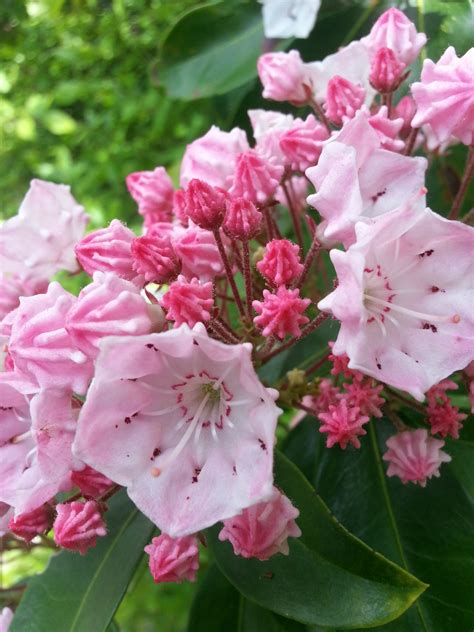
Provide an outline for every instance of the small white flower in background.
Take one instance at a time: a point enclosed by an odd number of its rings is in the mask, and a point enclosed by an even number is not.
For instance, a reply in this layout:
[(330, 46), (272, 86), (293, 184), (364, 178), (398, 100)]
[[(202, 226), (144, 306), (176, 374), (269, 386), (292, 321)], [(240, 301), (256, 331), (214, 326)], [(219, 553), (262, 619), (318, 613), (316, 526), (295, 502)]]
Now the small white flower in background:
[(290, 37), (307, 38), (314, 26), (320, 6), (322, 0), (259, 0), (263, 6), (264, 33), (267, 38), (285, 38)]

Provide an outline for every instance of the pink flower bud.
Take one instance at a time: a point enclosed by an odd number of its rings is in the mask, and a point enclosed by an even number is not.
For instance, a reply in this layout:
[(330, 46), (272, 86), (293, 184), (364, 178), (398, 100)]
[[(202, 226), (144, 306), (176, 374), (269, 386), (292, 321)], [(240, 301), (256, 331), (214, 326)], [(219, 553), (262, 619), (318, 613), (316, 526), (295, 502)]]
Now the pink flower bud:
[(303, 269), (299, 255), (300, 247), (285, 239), (273, 240), (267, 243), (264, 256), (262, 260), (258, 262), (256, 267), (271, 286), (288, 285), (297, 279)]
[(83, 495), (87, 497), (97, 498), (106, 492), (114, 483), (105, 476), (87, 465), (81, 470), (73, 471), (71, 475), (71, 479), (74, 485), (78, 487)]
[(281, 149), (288, 161), (291, 169), (304, 172), (307, 168), (316, 164), (323, 147), (323, 142), (329, 137), (329, 133), (324, 125), (320, 124), (313, 115), (309, 115), (303, 123), (294, 125), (282, 135), (279, 144)]
[(156, 222), (171, 221), (172, 217), (173, 199), (174, 187), (171, 179), (163, 167), (158, 167), (151, 171), (142, 171), (129, 174), (126, 178), (126, 185), (131, 195), (138, 205), (139, 213), (145, 217), (145, 225), (149, 225)]
[(229, 540), (232, 545), (235, 554), (248, 558), (256, 558), (263, 561), (278, 553), (289, 555), (288, 537), (300, 537), (301, 531), (295, 521), (300, 512), (295, 508), (287, 497), (274, 487), (272, 497), (267, 501), (261, 502), (245, 509), (242, 513), (224, 521), (224, 526), (218, 536), (221, 541)]
[(212, 231), (220, 227), (224, 219), (226, 208), (226, 197), (223, 191), (217, 188), (211, 186), (202, 180), (192, 179), (189, 183), (185, 193), (185, 208), (187, 216), (198, 226), (204, 229)]
[(309, 322), (308, 317), (301, 315), (312, 301), (309, 299), (301, 299), (299, 296), (299, 289), (290, 290), (281, 285), (274, 294), (267, 290), (263, 290), (263, 302), (257, 301), (253, 301), (252, 305), (259, 316), (254, 318), (254, 323), (259, 327), (263, 329), (262, 333), (264, 336), (275, 335), (282, 340), (288, 333), (298, 338), (301, 334), (300, 326)]
[(165, 293), (161, 300), (161, 305), (167, 310), (166, 319), (174, 322), (174, 328), (178, 327), (185, 322), (192, 328), (196, 323), (209, 321), (211, 317), (210, 311), (214, 303), (213, 296), (212, 282), (201, 284), (197, 277), (188, 282), (184, 276), (180, 275), (176, 281), (170, 285), (169, 291)]
[(131, 244), (135, 234), (118, 220), (114, 219), (107, 228), (97, 230), (85, 236), (75, 247), (75, 252), (80, 264), (87, 273), (92, 276), (95, 271), (112, 272), (119, 276), (132, 281), (136, 275), (132, 267)]
[(379, 49), (387, 47), (392, 49), (398, 59), (406, 65), (411, 64), (417, 57), (421, 48), (426, 42), (426, 35), (423, 33), (417, 33), (415, 25), (407, 18), (403, 12), (395, 8), (390, 8), (382, 14), (373, 26), (368, 36), (360, 39), (369, 51), (370, 55), (373, 57)]
[(403, 120), (403, 125), (400, 131), (400, 134), (404, 139), (411, 130), (411, 123), (416, 111), (416, 106), (414, 101), (411, 97), (407, 95), (402, 98), (396, 106), (393, 113), (393, 118)]
[(404, 63), (398, 60), (394, 52), (389, 48), (385, 47), (377, 50), (371, 64), (370, 77), (371, 85), (378, 91), (382, 93), (389, 93), (395, 91), (400, 84), (403, 72), (406, 67)]
[(439, 469), (442, 463), (451, 461), (451, 457), (441, 449), (446, 442), (429, 437), (427, 429), (418, 429), (413, 431), (405, 431), (389, 438), (386, 443), (389, 450), (383, 455), (383, 459), (389, 463), (387, 476), (398, 476), (403, 483), (412, 482), (425, 488), (427, 480), (433, 476), (440, 477)]
[(259, 76), (264, 88), (263, 93), (264, 98), (279, 101), (289, 101), (293, 103), (302, 105), (307, 102), (307, 95), (304, 88), (304, 84), (306, 77), (305, 67), (298, 51), (292, 50), (287, 53), (283, 52), (269, 53), (260, 56), (257, 64), (257, 68)]
[(195, 581), (195, 576), (199, 566), (199, 555), (197, 538), (194, 536), (189, 536), (174, 538), (162, 533), (159, 537), (153, 538), (151, 543), (145, 547), (145, 551), (149, 556), (149, 567), (155, 583), (173, 582), (180, 583), (184, 580)]
[(329, 449), (337, 443), (344, 450), (350, 442), (354, 447), (360, 448), (360, 442), (357, 436), (367, 434), (362, 426), (369, 421), (369, 417), (361, 414), (360, 408), (349, 406), (347, 399), (340, 396), (340, 401), (335, 405), (329, 405), (329, 412), (322, 412), (318, 416), (322, 423), (319, 432), (328, 434), (326, 445)]
[(145, 280), (148, 282), (164, 283), (176, 277), (181, 268), (181, 263), (174, 249), (169, 236), (166, 235), (161, 237), (148, 235), (134, 238), (132, 242), (131, 249), (133, 268), (136, 272), (144, 276)]
[(228, 208), (223, 227), (225, 233), (232, 238), (244, 241), (249, 241), (259, 233), (262, 222), (262, 216), (261, 212), (257, 210), (254, 204), (250, 201), (243, 198), (234, 198), (231, 202)]
[(21, 514), (13, 518), (11, 518), (8, 524), (8, 529), (13, 533), (28, 542), (29, 542), (37, 535), (43, 534), (49, 530), (51, 526), (51, 520), (52, 516), (51, 509), (48, 505), (43, 505), (30, 512)]
[(280, 165), (274, 165), (260, 156), (255, 150), (250, 150), (239, 155), (237, 159), (235, 172), (232, 185), (229, 192), (233, 197), (242, 197), (255, 203), (264, 203), (274, 195), (283, 174), (284, 168)]
[(326, 114), (330, 121), (337, 125), (341, 125), (346, 118), (350, 119), (354, 117), (356, 112), (360, 109), (364, 102), (365, 96), (365, 90), (362, 86), (354, 84), (340, 76), (336, 75), (328, 82), (325, 107), (326, 107)]
[(56, 505), (57, 516), (53, 525), (54, 533), (54, 540), (58, 546), (70, 550), (79, 551), (81, 555), (85, 554), (89, 548), (95, 546), (97, 537), (106, 535), (106, 527), (99, 509), (98, 503), (92, 500), (89, 500), (84, 503), (75, 501)]
[(77, 347), (91, 358), (95, 358), (98, 354), (100, 340), (106, 336), (113, 335), (139, 335), (152, 332), (153, 326), (151, 316), (147, 304), (140, 294), (140, 290), (133, 284), (110, 273), (95, 272), (93, 277), (94, 281), (83, 289), (80, 293), (78, 299), (67, 315), (66, 322), (66, 328)]

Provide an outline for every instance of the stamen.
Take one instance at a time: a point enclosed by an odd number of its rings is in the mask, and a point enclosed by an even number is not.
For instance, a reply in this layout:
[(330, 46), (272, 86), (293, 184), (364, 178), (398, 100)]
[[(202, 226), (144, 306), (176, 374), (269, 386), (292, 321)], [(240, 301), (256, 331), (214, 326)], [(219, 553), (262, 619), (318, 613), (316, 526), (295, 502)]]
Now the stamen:
[(397, 305), (369, 295), (364, 293), (364, 298), (368, 301), (388, 308), (393, 311), (425, 321), (434, 322), (451, 322), (456, 324), (460, 322), (461, 318), (458, 314), (447, 316), (443, 316), (431, 315)]

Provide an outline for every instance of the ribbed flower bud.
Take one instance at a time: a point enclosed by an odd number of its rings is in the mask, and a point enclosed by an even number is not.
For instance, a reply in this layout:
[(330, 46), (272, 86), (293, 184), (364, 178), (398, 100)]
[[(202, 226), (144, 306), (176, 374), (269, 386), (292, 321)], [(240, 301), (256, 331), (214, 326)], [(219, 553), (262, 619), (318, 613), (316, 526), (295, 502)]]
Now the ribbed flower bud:
[(31, 512), (24, 513), (10, 519), (8, 526), (9, 530), (29, 543), (35, 536), (45, 533), (51, 527), (52, 517), (51, 508), (46, 505), (42, 505)]
[(106, 527), (99, 509), (99, 505), (94, 500), (89, 500), (84, 503), (75, 501), (56, 505), (57, 516), (53, 525), (54, 533), (54, 540), (59, 547), (71, 550), (78, 551), (83, 556), (89, 548), (95, 546), (97, 537), (106, 535)]
[(223, 222), (226, 210), (226, 199), (225, 192), (219, 188), (213, 187), (202, 180), (192, 179), (189, 183), (185, 193), (185, 207), (188, 217), (198, 226), (204, 229), (212, 231), (219, 228)]
[(330, 121), (337, 125), (341, 125), (345, 118), (352, 119), (365, 101), (365, 89), (361, 86), (355, 84), (340, 76), (336, 75), (329, 82), (327, 87), (326, 102), (326, 115)]
[(165, 283), (177, 276), (181, 268), (181, 263), (174, 249), (169, 236), (165, 235), (161, 237), (155, 236), (143, 236), (134, 238), (131, 246), (131, 250), (133, 265), (133, 269), (144, 277), (147, 282)]
[(262, 215), (251, 201), (243, 198), (234, 198), (229, 206), (223, 227), (225, 233), (230, 237), (243, 241), (247, 241), (253, 238), (259, 232), (262, 222)]
[(377, 50), (371, 64), (370, 75), (370, 81), (372, 86), (378, 91), (382, 93), (389, 93), (395, 91), (398, 87), (402, 79), (403, 72), (406, 67), (404, 63), (398, 60), (392, 49), (385, 47)]

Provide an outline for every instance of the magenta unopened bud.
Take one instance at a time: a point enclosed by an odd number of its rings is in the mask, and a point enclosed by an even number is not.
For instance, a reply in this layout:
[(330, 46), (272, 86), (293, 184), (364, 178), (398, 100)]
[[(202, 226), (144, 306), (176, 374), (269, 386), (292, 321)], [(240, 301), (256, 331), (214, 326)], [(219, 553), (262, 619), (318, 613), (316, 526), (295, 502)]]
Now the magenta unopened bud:
[(189, 536), (174, 538), (162, 533), (159, 537), (155, 537), (150, 544), (146, 546), (144, 550), (149, 556), (149, 567), (155, 583), (160, 583), (171, 582), (180, 583), (186, 580), (195, 581), (195, 576), (199, 566), (199, 555), (197, 538), (194, 536)]
[(223, 227), (224, 231), (229, 237), (244, 241), (248, 241), (257, 235), (260, 230), (262, 222), (262, 213), (256, 209), (255, 205), (249, 200), (242, 198), (236, 198), (230, 203)]
[(142, 171), (129, 174), (126, 178), (126, 185), (131, 195), (138, 205), (139, 212), (145, 219), (145, 224), (149, 225), (156, 222), (171, 221), (172, 217), (174, 188), (171, 178), (163, 167), (158, 167), (151, 171)]
[(54, 540), (59, 547), (79, 552), (82, 556), (86, 553), (88, 549), (96, 545), (97, 537), (101, 537), (106, 535), (106, 526), (101, 514), (98, 503), (92, 500), (89, 500), (84, 503), (75, 501), (68, 503), (59, 504), (56, 506), (57, 516), (53, 525), (54, 533)]
[(82, 494), (86, 497), (98, 498), (100, 496), (109, 489), (115, 483), (89, 466), (85, 466), (82, 470), (72, 472), (71, 479), (75, 486), (79, 487)]
[(50, 529), (52, 521), (52, 515), (51, 508), (47, 505), (43, 505), (32, 511), (22, 514), (10, 519), (8, 527), (11, 532), (28, 542), (38, 535), (43, 534)]
[(224, 191), (218, 188), (211, 186), (202, 180), (194, 179), (189, 182), (185, 195), (185, 207), (188, 218), (192, 220), (196, 225), (204, 229), (212, 231), (218, 229), (223, 222), (226, 210), (226, 196)]
[(168, 236), (157, 237), (144, 236), (134, 238), (131, 248), (134, 270), (143, 276), (147, 282), (165, 283), (174, 278), (179, 274), (181, 267), (181, 263)]
[(355, 84), (340, 76), (335, 75), (329, 82), (327, 87), (326, 102), (326, 115), (330, 121), (337, 125), (341, 125), (345, 119), (352, 119), (363, 104), (365, 99), (365, 89), (361, 86)]
[(195, 277), (188, 282), (184, 276), (180, 275), (176, 281), (170, 285), (169, 291), (165, 293), (161, 301), (161, 305), (167, 310), (166, 319), (174, 322), (174, 327), (178, 327), (185, 322), (190, 327), (194, 327), (195, 323), (209, 321), (211, 317), (211, 310), (214, 302), (213, 295), (212, 282), (202, 283)]
[(95, 271), (113, 272), (118, 276), (130, 280), (137, 276), (132, 267), (131, 244), (135, 236), (133, 232), (125, 226), (118, 220), (114, 219), (107, 228), (97, 230), (85, 236), (75, 247), (75, 254), (83, 269), (92, 276)]
[(377, 49), (377, 51), (371, 63), (370, 76), (370, 81), (372, 86), (378, 91), (382, 93), (390, 93), (397, 89), (401, 82), (403, 77), (403, 72), (406, 67), (404, 63), (398, 60), (393, 50), (387, 47)]
[(273, 240), (266, 245), (265, 252), (263, 259), (257, 263), (257, 268), (270, 285), (277, 286), (290, 284), (298, 278), (303, 269), (300, 259), (299, 253), (300, 249), (299, 246), (285, 239)]

